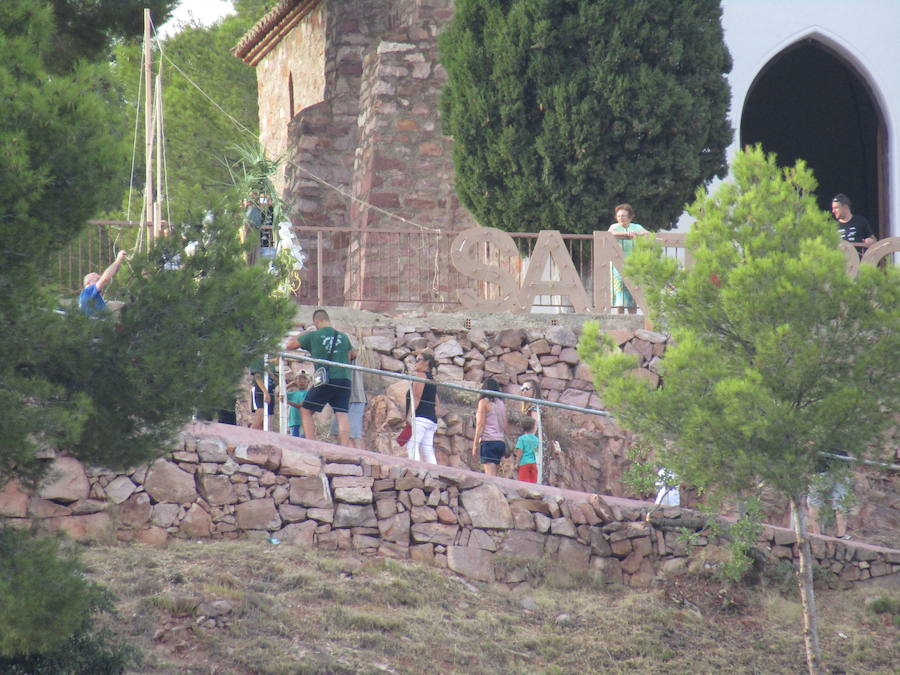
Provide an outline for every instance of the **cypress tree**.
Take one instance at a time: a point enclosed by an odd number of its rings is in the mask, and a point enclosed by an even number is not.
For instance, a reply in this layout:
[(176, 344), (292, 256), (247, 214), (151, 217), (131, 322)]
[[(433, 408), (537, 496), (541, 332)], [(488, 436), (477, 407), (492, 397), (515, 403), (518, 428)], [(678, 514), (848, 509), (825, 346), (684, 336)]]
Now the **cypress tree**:
[(457, 193), (481, 224), (513, 232), (554, 229), (575, 233), (607, 228), (615, 204), (628, 201), (635, 206), (640, 222), (653, 229), (672, 226), (697, 187), (726, 172), (725, 150), (733, 135), (727, 116), (730, 94), (725, 77), (732, 65), (724, 41), (718, 0), (459, 0), (452, 22), (440, 39), (441, 60), (449, 75), (440, 101), (444, 131), (453, 137)]

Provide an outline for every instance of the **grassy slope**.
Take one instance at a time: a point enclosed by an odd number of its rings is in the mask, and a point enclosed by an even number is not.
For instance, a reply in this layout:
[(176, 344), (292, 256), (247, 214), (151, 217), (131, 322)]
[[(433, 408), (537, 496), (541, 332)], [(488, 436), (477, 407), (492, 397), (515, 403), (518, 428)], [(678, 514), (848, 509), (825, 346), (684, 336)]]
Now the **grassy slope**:
[[(137, 673), (693, 673), (795, 673), (804, 671), (799, 602), (783, 594), (772, 581), (749, 588), (728, 586), (708, 576), (683, 577), (647, 592), (600, 587), (590, 575), (537, 566), (538, 578), (531, 587), (510, 591), (501, 585), (474, 584), (436, 569), (411, 563), (302, 550), (294, 547), (245, 540), (226, 542), (178, 542), (163, 550), (137, 546), (88, 548), (83, 557), (90, 574), (118, 595), (118, 618), (104, 618), (122, 638), (140, 647), (145, 658)], [(865, 599), (889, 595), (900, 607), (900, 591), (865, 589), (819, 593), (824, 660), (835, 673), (892, 673), (900, 662), (899, 618), (866, 611)], [(195, 605), (200, 601), (227, 600), (233, 609), (214, 628), (197, 624)]]

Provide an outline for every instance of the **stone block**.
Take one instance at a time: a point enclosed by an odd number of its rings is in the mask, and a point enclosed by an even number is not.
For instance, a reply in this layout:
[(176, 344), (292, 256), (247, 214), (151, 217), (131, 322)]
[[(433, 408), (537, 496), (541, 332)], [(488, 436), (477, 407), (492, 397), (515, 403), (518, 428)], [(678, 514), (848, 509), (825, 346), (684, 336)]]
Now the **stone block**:
[(180, 469), (173, 463), (164, 459), (159, 459), (152, 464), (148, 470), (144, 484), (144, 488), (156, 502), (170, 502), (180, 504), (188, 504), (194, 502), (198, 495), (196, 488), (194, 475)]
[(151, 511), (150, 498), (146, 492), (142, 492), (133, 495), (120, 505), (118, 516), (119, 524), (128, 527), (135, 529), (142, 529), (150, 524)]
[(409, 546), (409, 557), (414, 561), (430, 565), (434, 563), (434, 545), (430, 543)]
[(111, 537), (113, 533), (112, 521), (108, 513), (103, 512), (94, 514), (75, 516), (69, 516), (47, 519), (43, 521), (46, 528), (50, 531), (59, 531), (78, 541), (101, 541)]
[(27, 516), (39, 519), (54, 517), (68, 516), (73, 514), (72, 509), (56, 502), (40, 498), (41, 497), (33, 496), (28, 499)]
[(83, 464), (74, 458), (63, 456), (52, 459), (46, 477), (39, 486), (38, 497), (63, 503), (69, 503), (88, 498), (90, 494), (90, 485)]
[(338, 503), (335, 508), (334, 522), (333, 525), (336, 528), (355, 527), (378, 527), (378, 523), (373, 506), (371, 504), (359, 505), (347, 503)]
[(283, 522), (292, 523), (303, 521), (307, 519), (307, 508), (302, 507), (287, 503), (282, 503), (277, 507), (280, 516)]
[(615, 558), (594, 557), (591, 561), (591, 568), (597, 572), (604, 583), (610, 584), (623, 585), (623, 576), (620, 561)]
[(170, 503), (159, 503), (152, 506), (151, 513), (151, 522), (156, 526), (163, 528), (170, 527), (174, 525), (178, 516), (180, 508), (178, 504)]
[(330, 525), (334, 520), (334, 515), (335, 511), (334, 508), (309, 508), (307, 511), (307, 518), (322, 523), (326, 523)]
[(262, 498), (240, 503), (235, 506), (235, 512), (238, 528), (245, 530), (277, 530), (281, 528), (282, 522), (273, 500), (269, 498)]
[(201, 462), (220, 463), (224, 463), (229, 459), (226, 445), (223, 441), (216, 439), (198, 439), (196, 443), (196, 452)]
[(574, 523), (569, 518), (562, 517), (551, 520), (550, 529), (551, 534), (573, 538), (577, 537)]
[[(325, 465), (325, 473), (330, 476), (341, 477), (363, 477), (363, 467), (356, 463), (329, 463)], [(370, 479), (367, 484), (370, 488), (374, 481)]]
[(18, 480), (12, 479), (0, 487), (0, 516), (4, 517), (19, 518), (27, 517), (29, 496), (23, 489)]
[(539, 558), (543, 553), (545, 541), (545, 537), (537, 532), (518, 530), (512, 530), (506, 534), (500, 545), (499, 550), (500, 553), (523, 558)]
[(336, 487), (334, 490), (334, 498), (336, 501), (350, 504), (371, 504), (373, 501), (373, 494), (370, 487)]
[(148, 528), (133, 531), (133, 541), (147, 545), (157, 547), (161, 547), (165, 546), (168, 540), (168, 534), (164, 528), (152, 526)]
[(559, 547), (556, 554), (558, 562), (564, 566), (579, 569), (588, 569), (590, 560), (591, 548), (572, 539), (562, 538), (559, 542)]
[(413, 524), (410, 528), (410, 533), (413, 541), (420, 543), (429, 543), (440, 544), (446, 546), (452, 546), (459, 528), (455, 525), (451, 525), (435, 522), (430, 523), (421, 523)]
[(463, 505), (471, 520), (473, 527), (493, 529), (508, 529), (513, 527), (513, 520), (508, 501), (502, 491), (495, 485), (487, 483), (475, 488), (463, 491), (460, 497)]
[(213, 530), (213, 524), (210, 515), (198, 504), (194, 502), (190, 507), (181, 522), (179, 528), (180, 533), (188, 537), (206, 537), (210, 536)]
[(467, 544), (468, 546), (473, 547), (472, 546), (491, 551), (496, 551), (497, 547), (496, 543), (488, 533), (483, 530), (477, 529), (473, 529), (470, 534)]
[(280, 467), (282, 454), (282, 448), (271, 445), (254, 445), (252, 446), (239, 446), (235, 448), (234, 455), (235, 460), (242, 464), (251, 464), (265, 468), (269, 470), (274, 471)]
[(386, 541), (408, 544), (410, 533), (410, 515), (408, 511), (401, 513), (397, 513), (390, 517), (378, 521), (378, 528), (382, 539)]
[(495, 578), (493, 560), (493, 553), (479, 548), (455, 546), (450, 545), (447, 549), (447, 559), (448, 567), (455, 572), (465, 577), (486, 582), (492, 582)]
[(322, 474), (316, 477), (299, 477), (289, 479), (290, 488), (289, 499), (291, 503), (309, 507), (316, 507), (327, 508), (333, 505), (331, 491), (326, 476)]
[(200, 493), (209, 504), (218, 505), (232, 504), (237, 503), (238, 499), (237, 494), (231, 481), (228, 477), (217, 474), (211, 475), (201, 475), (198, 482)]
[(116, 476), (105, 488), (106, 495), (114, 504), (121, 504), (133, 494), (137, 487), (127, 476)]
[(320, 472), (322, 468), (322, 461), (320, 457), (312, 454), (303, 452), (290, 448), (282, 448), (281, 461), (279, 473), (284, 476), (299, 476), (308, 477), (317, 476)]
[(436, 510), (430, 507), (424, 506), (413, 506), (411, 510), (411, 518), (413, 523), (430, 522), (434, 522), (438, 521)]

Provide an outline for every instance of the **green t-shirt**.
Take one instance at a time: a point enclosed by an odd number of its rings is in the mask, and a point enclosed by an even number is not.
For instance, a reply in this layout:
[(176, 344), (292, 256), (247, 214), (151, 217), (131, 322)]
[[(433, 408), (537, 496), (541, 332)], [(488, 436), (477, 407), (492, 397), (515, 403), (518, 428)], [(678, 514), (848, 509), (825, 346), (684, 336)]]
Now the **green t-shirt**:
[(522, 450), (521, 457), (518, 465), (532, 464), (536, 463), (536, 454), (539, 444), (539, 440), (536, 435), (530, 433), (528, 434), (522, 434), (517, 440), (515, 448)]
[[(329, 326), (304, 334), (299, 338), (299, 346), (308, 352), (314, 357), (344, 363), (349, 363), (349, 353), (352, 348), (349, 338), (346, 334), (340, 332)], [(350, 370), (337, 366), (330, 366), (329, 371), (329, 379), (350, 379)], [(333, 353), (329, 358), (332, 346), (332, 339), (337, 339)]]

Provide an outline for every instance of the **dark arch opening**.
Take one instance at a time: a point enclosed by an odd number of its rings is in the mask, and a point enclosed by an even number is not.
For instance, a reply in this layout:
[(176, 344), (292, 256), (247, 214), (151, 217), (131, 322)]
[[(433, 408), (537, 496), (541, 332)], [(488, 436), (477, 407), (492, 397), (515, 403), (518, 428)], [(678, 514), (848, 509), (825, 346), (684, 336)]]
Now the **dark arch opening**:
[(852, 199), (852, 210), (867, 217), (882, 237), (889, 217), (888, 209), (886, 163), (887, 136), (882, 113), (867, 84), (856, 70), (835, 52), (816, 40), (808, 39), (791, 46), (773, 58), (757, 76), (749, 91), (742, 113), (740, 135), (742, 146), (761, 143), (765, 151), (777, 153), (781, 165), (791, 165), (800, 157), (812, 168), (819, 183), (817, 199), (821, 209), (830, 210), (831, 197), (839, 193), (847, 194)]

